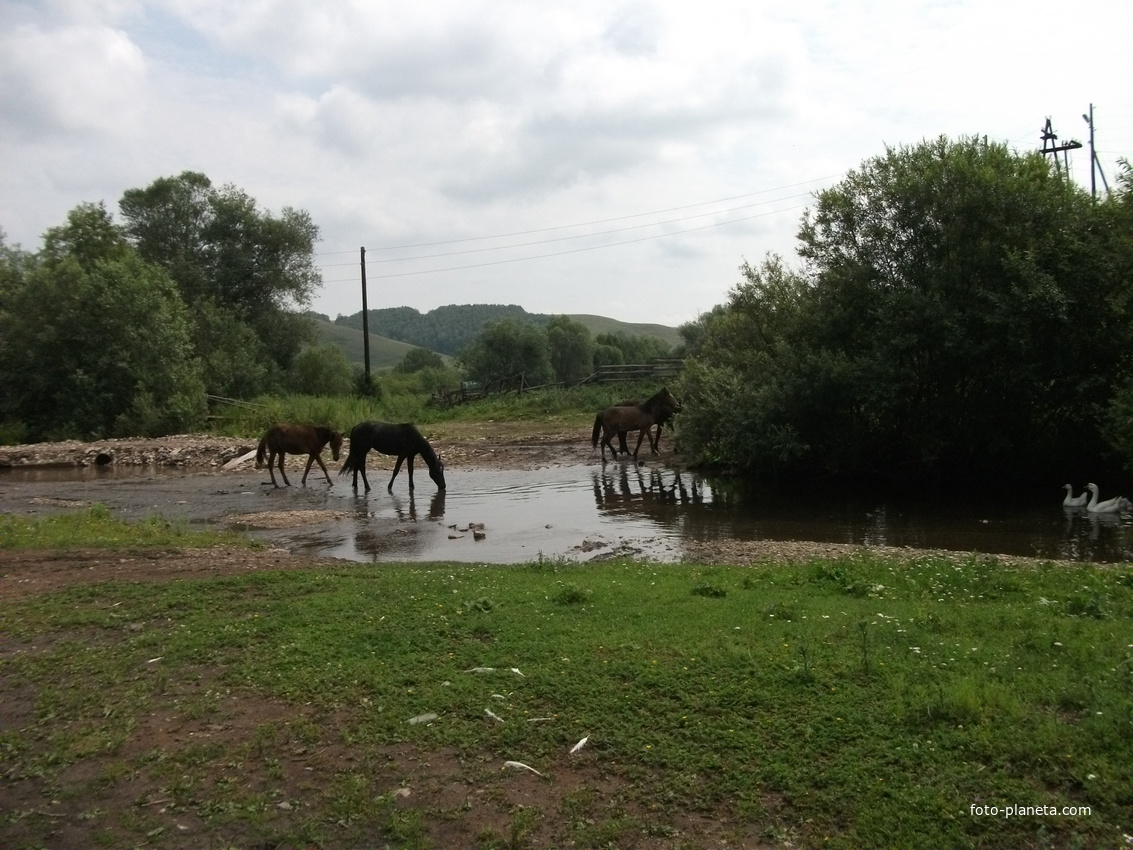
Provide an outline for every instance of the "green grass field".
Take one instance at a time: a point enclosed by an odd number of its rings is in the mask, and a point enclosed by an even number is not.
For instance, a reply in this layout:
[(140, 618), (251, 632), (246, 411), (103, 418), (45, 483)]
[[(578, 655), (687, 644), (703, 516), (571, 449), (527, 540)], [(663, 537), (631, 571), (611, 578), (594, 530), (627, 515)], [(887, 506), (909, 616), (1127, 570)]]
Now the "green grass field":
[[(468, 847), (631, 847), (667, 834), (673, 813), (702, 814), (769, 847), (1124, 847), (1133, 828), (1133, 571), (1087, 565), (1008, 566), (985, 557), (927, 555), (904, 564), (864, 555), (755, 568), (637, 563), (492, 565), (348, 565), (321, 571), (272, 572), (210, 581), (86, 586), (5, 605), (0, 676), (7, 694), (35, 692), (34, 718), (0, 732), (4, 784), (39, 783), (48, 797), (100, 792), (144, 773), (157, 783), (171, 819), (191, 813), (218, 836), (244, 835), (246, 846), (436, 846), (431, 826), (459, 824), (469, 814), (458, 806), (398, 804), (374, 778), (392, 746), (445, 755), (467, 773), (452, 781), (498, 790), (515, 772), (498, 769), (509, 759), (539, 770), (548, 791), (578, 771), (619, 787), (613, 799), (584, 782), (563, 796), (513, 811), (510, 830), (480, 830)], [(138, 747), (130, 735), (156, 713), (210, 718), (222, 696), (239, 692), (296, 709), (292, 721), (273, 721), (223, 748), (188, 742)], [(353, 761), (314, 783), (318, 790), (285, 812), (265, 789), (282, 770), (273, 741), (284, 733), (313, 750), (345, 746)], [(92, 810), (92, 829), (110, 845), (178, 846), (171, 828), (145, 799), (124, 811)], [(49, 846), (52, 826), (44, 805), (0, 813), (0, 833), (27, 839), (3, 846)], [(1005, 806), (1088, 808), (1088, 814), (1002, 815)], [(216, 786), (216, 778), (238, 762), (245, 778)], [(6, 518), (0, 526), (4, 546), (23, 545)], [(48, 545), (67, 546), (67, 531), (57, 524)], [(673, 833), (673, 847), (710, 846)], [(999, 807), (1001, 815), (973, 814), (973, 807)], [(567, 753), (584, 736), (588, 744), (574, 757)]]

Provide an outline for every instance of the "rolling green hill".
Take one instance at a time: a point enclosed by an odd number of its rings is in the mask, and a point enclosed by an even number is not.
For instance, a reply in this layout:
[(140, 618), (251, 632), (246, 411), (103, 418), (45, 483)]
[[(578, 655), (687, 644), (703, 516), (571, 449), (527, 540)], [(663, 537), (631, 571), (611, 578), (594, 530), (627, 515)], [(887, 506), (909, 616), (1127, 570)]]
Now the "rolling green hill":
[(658, 324), (640, 323), (627, 323), (605, 317), (586, 314), (572, 314), (567, 317), (578, 322), (588, 328), (592, 336), (608, 333), (614, 334), (621, 332), (631, 336), (638, 336), (651, 335), (659, 338), (671, 347), (676, 347), (683, 342), (677, 328)]
[[(551, 316), (540, 314), (530, 314), (515, 305), (449, 305), (423, 314), (409, 307), (370, 310), (370, 360), (372, 370), (392, 369), (413, 347), (426, 347), (448, 357), (455, 353), (476, 336), (487, 322), (509, 317), (529, 320), (537, 324), (545, 324)], [(312, 314), (319, 329), (321, 343), (332, 343), (342, 348), (349, 362), (361, 366), (364, 362), (360, 312), (349, 317), (339, 316), (334, 322), (319, 314)], [(587, 314), (575, 314), (568, 317), (583, 325), (594, 335), (620, 332), (630, 336), (655, 336), (673, 348), (682, 340), (676, 328), (656, 324), (628, 323), (605, 317)]]
[[(361, 330), (317, 318), (315, 320), (318, 329), (320, 345), (331, 343), (341, 347), (349, 363), (360, 367), (364, 366), (364, 344)], [(383, 337), (370, 333), (370, 359), (371, 369), (377, 371), (390, 369), (403, 359), (406, 353), (417, 346)]]

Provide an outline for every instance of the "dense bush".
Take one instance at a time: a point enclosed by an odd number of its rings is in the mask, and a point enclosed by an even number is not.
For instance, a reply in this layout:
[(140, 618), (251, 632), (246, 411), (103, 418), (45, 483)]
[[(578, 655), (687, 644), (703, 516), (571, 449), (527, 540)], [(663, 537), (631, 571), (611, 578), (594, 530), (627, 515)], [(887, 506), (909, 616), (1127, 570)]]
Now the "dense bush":
[(985, 480), (992, 476), (1080, 476), (1106, 462), (1111, 444), (1101, 424), (1118, 390), (1127, 385), (1133, 360), (1133, 323), (1128, 319), (1133, 276), (1127, 205), (1118, 199), (1095, 202), (1037, 154), (1017, 155), (984, 140), (939, 140), (873, 158), (820, 196), (799, 231), (803, 268), (792, 269), (773, 256), (755, 268), (745, 263), (727, 304), (684, 335), (698, 344), (681, 386), (684, 445), (702, 460), (764, 473), (875, 475), (916, 480)]

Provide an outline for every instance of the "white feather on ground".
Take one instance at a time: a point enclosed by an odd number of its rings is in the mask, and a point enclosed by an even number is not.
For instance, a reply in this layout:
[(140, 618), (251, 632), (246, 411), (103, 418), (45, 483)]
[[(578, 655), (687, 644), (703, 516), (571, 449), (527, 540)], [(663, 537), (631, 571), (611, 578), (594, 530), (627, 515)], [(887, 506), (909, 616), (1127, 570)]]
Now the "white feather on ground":
[(544, 775), (537, 770), (521, 762), (508, 760), (504, 762), (504, 768), (524, 769), (542, 777)]
[(589, 736), (585, 736), (580, 740), (571, 748), (570, 753), (572, 755), (577, 753), (583, 749), (587, 742)]

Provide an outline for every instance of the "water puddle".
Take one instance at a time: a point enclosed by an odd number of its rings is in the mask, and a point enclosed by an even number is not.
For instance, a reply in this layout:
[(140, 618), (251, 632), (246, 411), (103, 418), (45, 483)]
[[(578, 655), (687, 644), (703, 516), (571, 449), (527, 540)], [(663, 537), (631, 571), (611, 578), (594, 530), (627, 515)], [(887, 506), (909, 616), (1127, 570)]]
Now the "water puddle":
[(294, 552), (367, 562), (448, 560), (462, 562), (518, 563), (542, 559), (588, 560), (629, 554), (667, 562), (681, 559), (685, 543), (757, 540), (865, 544), (1109, 562), (1133, 560), (1133, 520), (1128, 516), (1095, 517), (1063, 511), (1059, 487), (1028, 502), (881, 501), (866, 494), (833, 497), (822, 494), (788, 496), (771, 491), (743, 492), (734, 483), (660, 465), (612, 463), (554, 467), (540, 470), (449, 470), (448, 491), (439, 494), (425, 475), (412, 496), (402, 475), (389, 494), (381, 468), (370, 473), (376, 489), (356, 495), (346, 479), (335, 479), (332, 487), (313, 472), (307, 487), (272, 488), (265, 472), (187, 473), (156, 468), (41, 468), (0, 470), (0, 510), (11, 513), (44, 513), (103, 503), (116, 516), (137, 520), (156, 515), (204, 526), (234, 528)]

